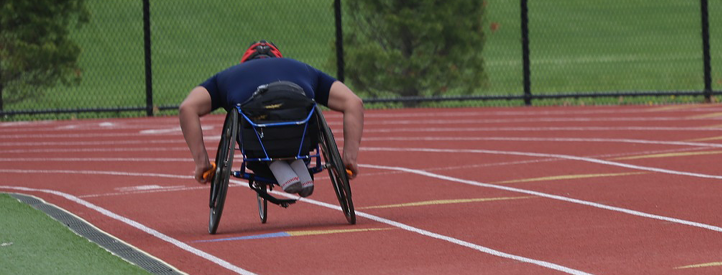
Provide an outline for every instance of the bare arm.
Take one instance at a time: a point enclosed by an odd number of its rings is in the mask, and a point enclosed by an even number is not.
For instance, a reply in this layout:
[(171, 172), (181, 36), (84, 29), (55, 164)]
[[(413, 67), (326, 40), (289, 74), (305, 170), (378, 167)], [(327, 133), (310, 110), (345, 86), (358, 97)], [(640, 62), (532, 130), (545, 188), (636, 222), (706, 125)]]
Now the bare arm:
[(364, 112), (363, 101), (344, 84), (339, 81), (335, 81), (331, 87), (329, 97), (328, 107), (332, 109), (343, 113), (344, 144), (343, 149), (343, 161), (347, 169), (350, 169), (353, 173), (350, 178), (355, 178), (358, 174), (358, 166), (357, 159), (363, 130), (364, 116)]
[(193, 157), (195, 164), (195, 179), (200, 183), (206, 183), (208, 179), (204, 181), (202, 178), (202, 173), (211, 168), (211, 166), (205, 146), (200, 121), (200, 117), (210, 113), (212, 105), (210, 96), (208, 92), (204, 87), (198, 86), (193, 89), (179, 107), (179, 114), (180, 124), (184, 137)]

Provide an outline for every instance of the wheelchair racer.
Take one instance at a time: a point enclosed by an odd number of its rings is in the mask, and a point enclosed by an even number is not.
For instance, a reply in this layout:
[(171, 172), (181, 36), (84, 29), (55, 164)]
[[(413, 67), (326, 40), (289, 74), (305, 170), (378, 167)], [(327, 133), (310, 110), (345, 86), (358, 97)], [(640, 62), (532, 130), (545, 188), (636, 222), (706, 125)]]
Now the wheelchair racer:
[[(182, 131), (195, 163), (195, 180), (205, 185), (211, 178), (203, 178), (203, 173), (212, 168), (203, 139), (200, 118), (219, 108), (224, 108), (227, 112), (234, 111), (236, 104), (244, 102), (249, 99), (259, 86), (279, 81), (290, 81), (302, 87), (307, 97), (314, 99), (317, 103), (343, 113), (344, 142), (342, 159), (347, 169), (351, 171), (349, 178), (354, 179), (358, 174), (357, 158), (363, 129), (364, 111), (362, 100), (343, 83), (323, 72), (299, 61), (283, 57), (279, 49), (272, 43), (262, 40), (251, 44), (244, 54), (239, 64), (219, 72), (191, 90), (179, 107), (179, 118)], [(303, 196), (309, 196), (313, 189), (302, 190), (297, 184), (283, 190), (292, 193), (298, 193)], [(277, 178), (279, 185), (283, 184), (281, 179)]]

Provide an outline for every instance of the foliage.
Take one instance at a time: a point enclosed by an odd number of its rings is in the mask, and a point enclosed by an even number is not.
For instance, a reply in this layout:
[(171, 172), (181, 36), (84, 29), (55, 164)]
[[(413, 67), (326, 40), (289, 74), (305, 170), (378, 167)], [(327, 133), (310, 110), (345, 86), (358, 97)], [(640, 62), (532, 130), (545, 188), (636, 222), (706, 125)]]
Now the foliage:
[(71, 85), (78, 84), (81, 79), (81, 71), (77, 63), (81, 50), (77, 44), (68, 38), (72, 26), (78, 28), (89, 21), (90, 14), (85, 6), (84, 0), (3, 0), (0, 5), (0, 111), (3, 103), (12, 103), (35, 97), (40, 97), (45, 89), (52, 87), (58, 84)]
[(416, 1), (394, 0), (360, 0), (348, 2), (350, 22), (344, 39), (347, 69), (347, 77), (356, 89), (367, 91), (374, 96), (398, 95), (403, 96), (423, 96), (440, 95), (451, 90), (459, 90), (464, 94), (469, 94), (485, 85), (487, 81), (482, 54), (485, 37), (483, 27), (485, 4), (483, 0), (449, 0), (445, 1), (431, 0)]

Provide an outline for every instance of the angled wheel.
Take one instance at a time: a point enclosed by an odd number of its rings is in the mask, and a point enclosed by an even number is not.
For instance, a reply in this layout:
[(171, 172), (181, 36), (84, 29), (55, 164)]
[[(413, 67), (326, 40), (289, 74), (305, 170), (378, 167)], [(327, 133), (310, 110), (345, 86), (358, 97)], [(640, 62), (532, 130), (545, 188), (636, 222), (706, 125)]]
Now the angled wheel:
[(216, 167), (215, 175), (213, 176), (210, 194), (210, 214), (208, 232), (211, 234), (215, 234), (218, 227), (223, 210), (229, 183), (235, 149), (236, 139), (238, 131), (238, 112), (234, 109), (228, 113), (225, 119), (224, 124), (215, 159)]
[(319, 108), (316, 108), (317, 117), (319, 124), (320, 131), (319, 140), (323, 158), (325, 163), (325, 167), (328, 171), (340, 205), (348, 222), (351, 224), (355, 224), (356, 220), (355, 212), (352, 199), (348, 176), (332, 132)]
[(267, 203), (268, 203), (266, 199), (260, 196), (260, 194), (257, 194), (257, 197), (258, 211), (261, 222), (264, 224), (267, 222), (267, 214), (268, 216), (267, 209)]

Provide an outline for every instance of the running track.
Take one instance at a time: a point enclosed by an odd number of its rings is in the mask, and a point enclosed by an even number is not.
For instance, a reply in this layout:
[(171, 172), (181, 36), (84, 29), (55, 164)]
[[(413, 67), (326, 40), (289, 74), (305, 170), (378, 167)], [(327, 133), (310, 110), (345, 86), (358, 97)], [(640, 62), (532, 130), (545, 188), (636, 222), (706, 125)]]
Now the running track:
[[(317, 175), (316, 194), (285, 209), (269, 204), (269, 223), (261, 224), (256, 214), (255, 195), (242, 181), (233, 180), (217, 235), (207, 235), (208, 189), (192, 180), (193, 164), (181, 134), (176, 117), (0, 123), (0, 192), (30, 194), (73, 213), (103, 230), (188, 274), (691, 274), (722, 274), (722, 169), (722, 108), (719, 104), (666, 106), (561, 107), (367, 110), (360, 162), (363, 171), (351, 184), (359, 222), (350, 226), (340, 211), (326, 174)], [(223, 116), (203, 117), (207, 147), (214, 156)], [(327, 119), (341, 144), (341, 116), (327, 112)]]

